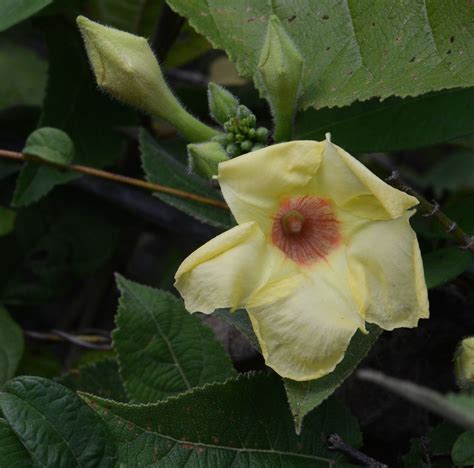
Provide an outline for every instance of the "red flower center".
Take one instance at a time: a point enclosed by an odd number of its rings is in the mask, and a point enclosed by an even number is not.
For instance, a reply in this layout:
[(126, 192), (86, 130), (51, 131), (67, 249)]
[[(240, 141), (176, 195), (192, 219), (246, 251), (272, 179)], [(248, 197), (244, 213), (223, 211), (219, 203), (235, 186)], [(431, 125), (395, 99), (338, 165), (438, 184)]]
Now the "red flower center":
[(319, 197), (304, 196), (283, 200), (274, 218), (272, 230), (272, 242), (290, 258), (297, 263), (307, 265), (325, 258), (331, 250), (339, 244), (341, 236), (339, 229), (339, 223), (328, 201)]

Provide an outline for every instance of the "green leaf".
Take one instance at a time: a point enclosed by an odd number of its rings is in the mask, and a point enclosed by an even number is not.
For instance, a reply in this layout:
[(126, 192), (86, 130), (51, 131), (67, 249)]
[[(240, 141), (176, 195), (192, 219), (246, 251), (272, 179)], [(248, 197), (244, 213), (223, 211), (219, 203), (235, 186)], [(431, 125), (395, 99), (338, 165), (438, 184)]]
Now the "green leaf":
[(81, 366), (77, 369), (70, 371), (70, 373), (57, 380), (62, 384), (75, 391), (85, 392), (116, 401), (124, 402), (129, 401), (120, 376), (118, 362), (114, 359), (108, 358), (92, 363)]
[(214, 46), (225, 50), (243, 75), (254, 77), (270, 16), (277, 15), (302, 56), (306, 58), (300, 107), (305, 108), (314, 105), (319, 108), (347, 105), (356, 100), (365, 100), (372, 97), (413, 96), (446, 88), (466, 87), (474, 85), (474, 71), (472, 64), (474, 53), (474, 39), (472, 33), (473, 10), (465, 0), (443, 0), (396, 2), (390, 0), (341, 2), (337, 0), (327, 0), (316, 3), (312, 0), (303, 0), (299, 2), (269, 2), (265, 0), (243, 0), (237, 3), (230, 3), (226, 0), (167, 0), (171, 7), (187, 18), (195, 29), (210, 39)]
[[(120, 156), (124, 141), (119, 132), (119, 127), (135, 123), (135, 114), (118, 103), (113, 101), (98, 90), (82, 47), (82, 41), (76, 28), (68, 23), (47, 18), (42, 21), (50, 58), (49, 77), (43, 111), (40, 122), (40, 127), (53, 127), (65, 131), (73, 141), (76, 149), (75, 162), (94, 167), (103, 167), (112, 163)], [(21, 173), (14, 201), (15, 206), (26, 206), (37, 201), (58, 185), (66, 183), (79, 176), (73, 173), (59, 171), (53, 168), (27, 165)]]
[(404, 99), (392, 97), (380, 103), (376, 98), (366, 102), (357, 102), (349, 106), (339, 108), (309, 109), (298, 116), (296, 122), (295, 139), (324, 140), (327, 132), (331, 133), (333, 141), (346, 150), (354, 153), (361, 152), (394, 151), (417, 148), (444, 142), (448, 140), (470, 134), (474, 132), (474, 122), (472, 118), (474, 111), (474, 88), (441, 91)]
[[(147, 178), (151, 182), (164, 185), (189, 192), (209, 198), (222, 201), (221, 195), (215, 190), (211, 188), (209, 182), (188, 173), (186, 167), (180, 163), (159, 146), (147, 132), (142, 129), (140, 135), (140, 146), (143, 168)], [(165, 202), (198, 219), (201, 221), (217, 227), (228, 228), (232, 226), (230, 211), (221, 208), (215, 207), (171, 195), (161, 193), (157, 193), (156, 196)]]
[(470, 466), (474, 465), (474, 431), (469, 431), (460, 435), (456, 441), (452, 449), (451, 455), (453, 460), (456, 465), (461, 466)]
[[(433, 468), (452, 467), (451, 463), (445, 459), (446, 455), (450, 453), (454, 443), (462, 431), (458, 428), (445, 422), (431, 429), (424, 437), (425, 441), (425, 447), (424, 449), (422, 439), (418, 438), (410, 440), (410, 449), (408, 453), (403, 456), (403, 467), (408, 468), (418, 467), (423, 468)], [(433, 464), (428, 465), (426, 458), (426, 447), (429, 447), (429, 454)]]
[(423, 175), (423, 182), (432, 186), (437, 197), (441, 197), (444, 191), (470, 190), (474, 188), (474, 152), (471, 150), (461, 149), (453, 152), (448, 155), (443, 159), (432, 167), (428, 172)]
[(159, 0), (141, 0), (137, 1), (123, 0), (93, 0), (88, 3), (91, 18), (100, 22), (116, 28), (143, 36), (150, 37), (153, 33), (157, 18), (163, 3)]
[(224, 383), (212, 384), (158, 404), (134, 406), (112, 402), (92, 396), (82, 396), (104, 418), (118, 442), (119, 462), (123, 466), (158, 466), (162, 467), (189, 466), (229, 467), (234, 466), (269, 466), (326, 467), (345, 460), (343, 455), (326, 448), (325, 436), (337, 432), (350, 446), (357, 447), (361, 445), (361, 437), (355, 418), (335, 400), (329, 400), (308, 418), (306, 430), (299, 437), (295, 434), (281, 382), (277, 376), (258, 375), (241, 375)]
[(242, 333), (246, 336), (253, 348), (259, 352), (261, 351), (257, 338), (253, 330), (252, 325), (249, 318), (246, 310), (240, 309), (232, 312), (228, 309), (217, 309), (213, 315), (218, 317), (236, 328)]
[(457, 247), (446, 247), (428, 253), (423, 256), (423, 260), (425, 277), (428, 288), (433, 288), (446, 283), (452, 280), (461, 274), (469, 267), (473, 260), (474, 256), (467, 250), (462, 250)]
[(35, 156), (47, 161), (60, 164), (68, 164), (73, 160), (74, 154), (74, 144), (68, 135), (64, 131), (54, 128), (48, 127), (44, 127), (34, 131), (27, 139), (23, 152), (25, 154)]
[(46, 198), (33, 207), (26, 208), (18, 211), (14, 233), (0, 239), (0, 300), (6, 304), (38, 304), (63, 294), (83, 276), (92, 273), (105, 264), (114, 253), (120, 239), (121, 229), (127, 219), (106, 204), (100, 202), (92, 196), (60, 188), (56, 196)]
[(84, 466), (105, 467), (115, 467), (116, 448), (107, 426), (80, 398), (71, 391), (56, 383), (39, 377), (21, 377), (7, 383), (4, 393), (0, 393), (0, 405), (5, 418), (21, 442), (25, 446), (37, 465), (64, 468)]
[(45, 92), (47, 77), (47, 63), (34, 52), (21, 46), (6, 43), (0, 46), (0, 74), (2, 77), (2, 85), (0, 88), (0, 111), (15, 106), (39, 106), (42, 104)]
[(2, 13), (0, 17), (0, 31), (3, 31), (20, 22), (30, 17), (51, 3), (54, 0), (2, 0)]
[(196, 317), (191, 315), (186, 311), (182, 302), (169, 293), (131, 282), (121, 277), (117, 277), (117, 282), (121, 295), (116, 321), (118, 329), (113, 332), (114, 348), (117, 353), (124, 385), (132, 401), (137, 402), (155, 402), (205, 384), (210, 382), (221, 381), (235, 375), (232, 363), (222, 347), (215, 339), (211, 330)]
[(0, 305), (0, 388), (2, 388), (5, 383), (14, 376), (22, 356), (24, 347), (23, 334), (20, 328), (12, 319), (4, 307)]
[(33, 462), (28, 452), (18, 439), (16, 435), (6, 421), (0, 418), (0, 468), (5, 468), (34, 466)]
[(365, 335), (358, 331), (351, 342), (343, 360), (336, 368), (333, 372), (319, 379), (302, 382), (284, 379), (288, 399), (294, 419), (296, 430), (300, 431), (305, 417), (310, 411), (317, 407), (332, 394), (355, 369), (360, 362), (366, 355), (381, 333), (381, 329), (375, 326), (369, 326), (369, 334)]
[(15, 211), (0, 206), (0, 237), (3, 236), (8, 235), (14, 228), (15, 223), (16, 215)]

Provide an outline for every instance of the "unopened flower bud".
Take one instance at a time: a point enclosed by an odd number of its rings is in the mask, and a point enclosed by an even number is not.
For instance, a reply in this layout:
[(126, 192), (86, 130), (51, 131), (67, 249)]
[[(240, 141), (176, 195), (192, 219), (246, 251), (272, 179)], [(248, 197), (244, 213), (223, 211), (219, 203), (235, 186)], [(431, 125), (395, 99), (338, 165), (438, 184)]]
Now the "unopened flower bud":
[(211, 82), (208, 87), (208, 93), (209, 109), (214, 119), (219, 123), (223, 125), (230, 119), (235, 116), (239, 103), (237, 98), (224, 88), (216, 84)]
[(272, 15), (269, 20), (264, 44), (259, 58), (257, 79), (259, 87), (265, 91), (273, 112), (275, 120), (275, 142), (283, 141), (291, 138), (293, 120), (301, 90), (301, 84), (304, 64), (304, 60), (291, 38), (285, 30), (277, 16)]
[(209, 140), (218, 133), (188, 113), (181, 105), (165, 83), (160, 67), (146, 39), (138, 36), (96, 23), (80, 15), (77, 20), (98, 85), (113, 96), (126, 103), (139, 108), (146, 112), (163, 118), (168, 121), (190, 141), (205, 141)]
[(455, 375), (459, 387), (464, 390), (474, 390), (474, 336), (465, 339), (461, 342), (455, 354)]
[(229, 159), (223, 147), (218, 142), (206, 142), (204, 143), (187, 145), (189, 166), (192, 171), (205, 178), (210, 179), (217, 174), (219, 163)]
[(265, 148), (265, 145), (260, 143), (257, 143), (253, 145), (252, 150), (253, 151), (255, 151)]
[(250, 151), (251, 151), (253, 144), (254, 143), (250, 140), (244, 140), (240, 145), (242, 152), (246, 153)]
[(241, 153), (239, 146), (234, 143), (232, 143), (226, 146), (226, 151), (230, 158), (231, 157), (232, 158), (240, 155)]
[(259, 127), (256, 131), (256, 135), (255, 135), (257, 140), (263, 143), (266, 143), (268, 139), (269, 132), (267, 128), (263, 127)]

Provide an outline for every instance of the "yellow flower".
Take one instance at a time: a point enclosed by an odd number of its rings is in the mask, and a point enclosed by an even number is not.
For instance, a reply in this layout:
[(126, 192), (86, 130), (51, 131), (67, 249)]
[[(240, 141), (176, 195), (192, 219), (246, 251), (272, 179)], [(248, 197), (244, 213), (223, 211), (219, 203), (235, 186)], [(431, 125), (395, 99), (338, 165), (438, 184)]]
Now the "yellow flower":
[(330, 373), (343, 358), (349, 342), (358, 328), (365, 332), (365, 322), (374, 323), (386, 330), (402, 327), (415, 327), (419, 319), (428, 317), (428, 303), (422, 261), (416, 236), (408, 221), (418, 200), (385, 183), (349, 154), (328, 140), (324, 142), (296, 141), (271, 146), (220, 164), (218, 178), (224, 196), (239, 225), (218, 236), (197, 250), (183, 262), (176, 274), (176, 287), (184, 298), (186, 307), (191, 312), (211, 313), (218, 308), (246, 308), (267, 364), (283, 377), (301, 381), (315, 379)]

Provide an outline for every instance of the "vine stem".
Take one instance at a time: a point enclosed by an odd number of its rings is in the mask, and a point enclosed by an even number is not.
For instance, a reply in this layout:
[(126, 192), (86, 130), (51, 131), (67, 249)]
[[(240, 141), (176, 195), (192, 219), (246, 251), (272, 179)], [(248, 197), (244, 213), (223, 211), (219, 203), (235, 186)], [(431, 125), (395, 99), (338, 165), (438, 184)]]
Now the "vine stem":
[(134, 178), (86, 166), (72, 164), (68, 165), (49, 162), (38, 158), (29, 156), (19, 152), (4, 150), (0, 150), (0, 157), (23, 162), (33, 162), (50, 166), (59, 170), (75, 172), (92, 176), (98, 178), (104, 179), (154, 192), (165, 193), (204, 204), (224, 209), (228, 209), (227, 204), (223, 201), (216, 200), (163, 185), (157, 184)]
[(435, 201), (431, 203), (413, 189), (405, 184), (401, 179), (398, 171), (394, 170), (390, 176), (385, 179), (389, 184), (402, 191), (417, 198), (419, 202), (417, 209), (420, 212), (426, 217), (434, 217), (456, 241), (461, 248), (474, 253), (474, 237), (467, 234), (460, 228), (456, 222), (452, 220), (441, 211), (439, 203)]

